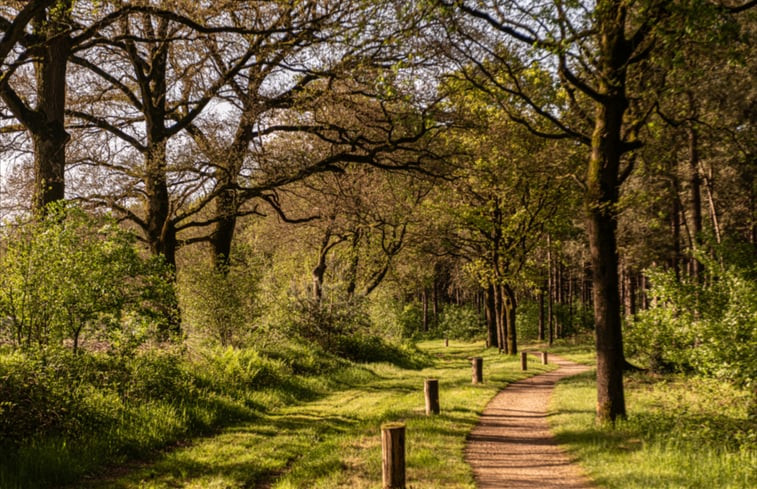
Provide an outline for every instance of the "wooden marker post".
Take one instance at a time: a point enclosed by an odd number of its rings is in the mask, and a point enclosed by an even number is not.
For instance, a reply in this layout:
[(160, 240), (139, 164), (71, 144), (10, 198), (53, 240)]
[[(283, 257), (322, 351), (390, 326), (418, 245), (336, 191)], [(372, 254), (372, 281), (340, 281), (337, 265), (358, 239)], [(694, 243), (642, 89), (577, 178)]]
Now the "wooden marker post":
[(541, 358), (543, 366), (548, 364), (548, 352), (546, 351), (542, 351), (541, 354)]
[(449, 345), (449, 339), (447, 338), (445, 338), (444, 345), (446, 347), (450, 346)]
[(472, 384), (476, 384), (483, 383), (483, 358), (479, 357), (474, 357), (470, 360), (472, 360)]
[(521, 370), (526, 371), (527, 369), (528, 360), (527, 356), (527, 352), (523, 351), (521, 353)]
[(425, 403), (426, 415), (436, 414), (440, 414), (439, 393), (439, 386), (438, 379), (425, 379), (424, 385)]
[(383, 489), (405, 489), (405, 423), (387, 423), (381, 426), (382, 452), (382, 473)]

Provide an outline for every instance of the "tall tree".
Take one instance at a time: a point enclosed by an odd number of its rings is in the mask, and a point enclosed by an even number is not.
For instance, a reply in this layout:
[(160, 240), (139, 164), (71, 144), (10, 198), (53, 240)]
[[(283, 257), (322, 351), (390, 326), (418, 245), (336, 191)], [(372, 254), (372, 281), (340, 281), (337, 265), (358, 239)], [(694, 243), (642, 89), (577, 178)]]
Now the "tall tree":
[(469, 261), (466, 268), (482, 286), (488, 298), (485, 302), (489, 328), (488, 335), (489, 343), (511, 354), (517, 353), (516, 323), (516, 290), (527, 290), (525, 271), (530, 254), (542, 239), (545, 228), (561, 206), (566, 204), (566, 180), (559, 178), (570, 161), (570, 148), (562, 149), (563, 156), (554, 156), (562, 150), (559, 143), (537, 137), (515, 122), (500, 117), (495, 98), (483, 93), (470, 94), (468, 81), (453, 74), (448, 79), (449, 98), (459, 118), (461, 130), (453, 132), (449, 140), (459, 148), (461, 156), (457, 158), (452, 180), (437, 195), (438, 205), (450, 223), (445, 234), (450, 252)]
[[(70, 137), (65, 128), (64, 113), (66, 98), (66, 71), (72, 43), (70, 10), (72, 6), (72, 0), (30, 1), (17, 11), (12, 21), (0, 15), (0, 27), (5, 32), (0, 44), (0, 58), (3, 62), (3, 69), (0, 73), (0, 96), (8, 109), (30, 134), (33, 145), (35, 182), (32, 208), (41, 213), (47, 204), (64, 198), (65, 147)], [(14, 87), (16, 81), (24, 77), (15, 76), (29, 60), (33, 63), (34, 79), (34, 104), (27, 102), (25, 94)], [(14, 60), (6, 63), (7, 56), (20, 46)]]
[[(452, 59), (461, 59), (469, 65), (470, 78), (481, 90), (517, 98), (517, 104), (502, 104), (507, 116), (524, 124), (534, 133), (547, 138), (572, 139), (584, 145), (588, 151), (582, 182), (592, 266), (597, 358), (597, 417), (601, 420), (613, 420), (626, 414), (622, 374), (625, 363), (621, 328), (618, 274), (617, 211), (621, 186), (633, 169), (635, 159), (626, 156), (640, 146), (639, 134), (654, 106), (645, 75), (650, 68), (650, 55), (656, 49), (669, 49), (686, 31), (681, 25), (692, 26), (692, 18), (697, 6), (687, 4), (674, 7), (670, 2), (655, 0), (631, 3), (620, 0), (600, 0), (593, 6), (560, 0), (537, 2), (516, 1), (494, 6), (484, 1), (439, 0), (454, 27), (448, 32), (456, 38)], [(555, 76), (544, 82), (556, 88), (571, 110), (567, 111), (546, 101), (523, 80), (530, 78), (534, 67), (542, 67)], [(499, 66), (496, 75), (491, 66)]]

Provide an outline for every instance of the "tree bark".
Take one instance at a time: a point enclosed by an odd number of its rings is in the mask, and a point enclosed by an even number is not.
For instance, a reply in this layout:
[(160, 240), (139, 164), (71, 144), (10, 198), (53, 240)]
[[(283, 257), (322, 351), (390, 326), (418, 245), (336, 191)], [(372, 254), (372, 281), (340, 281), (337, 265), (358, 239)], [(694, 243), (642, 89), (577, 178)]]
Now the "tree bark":
[(487, 327), (487, 338), (489, 346), (499, 348), (500, 344), (498, 340), (498, 332), (496, 319), (495, 294), (493, 285), (489, 285), (485, 290), (485, 315)]
[(681, 224), (680, 220), (681, 212), (681, 208), (677, 182), (673, 184), (673, 193), (671, 213), (671, 232), (672, 248), (671, 265), (675, 274), (676, 280), (680, 281), (681, 275)]
[(229, 189), (225, 189), (216, 197), (214, 212), (216, 216), (216, 221), (214, 225), (214, 229), (210, 237), (210, 242), (212, 249), (215, 268), (223, 273), (227, 273), (230, 263), (231, 250), (236, 223), (237, 207), (236, 191)]
[(148, 149), (145, 159), (145, 173), (143, 178), (146, 198), (145, 203), (145, 220), (148, 242), (152, 253), (156, 255), (163, 255), (167, 264), (174, 268), (176, 264), (176, 250), (177, 244), (175, 227), (170, 218), (170, 205), (167, 180), (166, 165), (166, 144), (162, 134), (161, 128), (152, 128), (153, 135), (148, 144)]
[(494, 294), (494, 305), (498, 347), (500, 352), (506, 352), (507, 345), (506, 334), (504, 295), (501, 285), (497, 284), (493, 286)]
[(66, 78), (68, 59), (71, 52), (71, 47), (69, 37), (58, 32), (63, 28), (45, 17), (40, 21), (51, 24), (42, 28), (47, 32), (47, 39), (40, 61), (35, 64), (37, 82), (38, 112), (42, 122), (31, 132), (34, 152), (35, 187), (33, 208), (37, 211), (43, 211), (46, 205), (52, 202), (64, 199), (65, 181), (66, 147), (69, 137), (65, 129)]
[(65, 190), (65, 170), (66, 158), (65, 151), (69, 136), (65, 129), (66, 81), (68, 62), (72, 50), (71, 39), (66, 31), (70, 24), (67, 11), (71, 1), (66, 0), (55, 14), (45, 12), (49, 1), (29, 3), (19, 15), (18, 23), (0, 42), (3, 52), (10, 50), (17, 39), (23, 36), (22, 25), (28, 22), (33, 25), (34, 34), (42, 40), (34, 49), (34, 67), (36, 86), (36, 104), (33, 108), (13, 90), (7, 79), (0, 83), (0, 95), (9, 109), (31, 135), (34, 157), (34, 187), (31, 205), (35, 214), (41, 214), (49, 203), (63, 199)]
[(552, 266), (551, 237), (547, 234), (547, 256), (548, 268), (547, 291), (548, 303), (547, 307), (548, 325), (548, 340), (550, 347), (553, 343), (554, 339), (554, 322), (553, 299), (553, 294), (554, 282)]
[(541, 342), (545, 340), (545, 295), (547, 291), (546, 283), (539, 292), (539, 311), (538, 334), (538, 338)]
[[(698, 251), (703, 228), (702, 217), (701, 194), (701, 178), (699, 168), (698, 133), (694, 127), (688, 127), (689, 158), (690, 184), (690, 191), (691, 195), (690, 204), (690, 210), (693, 230), (692, 241), (692, 247), (694, 251)], [(698, 281), (702, 280), (703, 267), (702, 263), (694, 256), (691, 257), (691, 273), (693, 278)]]
[(428, 288), (424, 287), (422, 294), (422, 327), (424, 332), (429, 332), (429, 307), (428, 292)]
[(631, 54), (628, 43), (625, 38), (626, 8), (622, 2), (613, 2), (605, 5), (598, 15), (599, 40), (598, 53), (598, 64), (602, 68), (598, 90), (602, 100), (597, 102), (591, 144), (591, 156), (589, 161), (586, 182), (587, 231), (589, 240), (593, 277), (594, 316), (597, 357), (597, 418), (600, 422), (613, 421), (619, 417), (624, 418), (626, 414), (622, 374), (625, 363), (623, 348), (618, 277), (617, 228), (617, 205), (619, 197), (621, 158), (624, 152), (622, 133), (623, 118), (628, 105), (625, 90), (627, 64)]
[(506, 325), (506, 329), (507, 353), (513, 355), (517, 354), (516, 316), (516, 309), (517, 305), (514, 290), (507, 284), (503, 284), (502, 289), (503, 293)]

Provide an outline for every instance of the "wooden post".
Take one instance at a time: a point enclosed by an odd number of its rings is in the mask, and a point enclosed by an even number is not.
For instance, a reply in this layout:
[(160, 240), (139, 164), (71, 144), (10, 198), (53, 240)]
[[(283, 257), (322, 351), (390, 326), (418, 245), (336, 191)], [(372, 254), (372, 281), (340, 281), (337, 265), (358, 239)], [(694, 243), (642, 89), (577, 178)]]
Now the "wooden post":
[(521, 353), (521, 370), (525, 371), (526, 369), (527, 371), (527, 363), (528, 361), (527, 356), (527, 352), (523, 351)]
[(548, 352), (546, 351), (542, 351), (541, 354), (541, 358), (543, 366), (548, 364)]
[(470, 360), (472, 360), (472, 384), (476, 384), (483, 383), (483, 358), (479, 357), (474, 357)]
[(383, 489), (405, 489), (405, 423), (387, 423), (381, 426), (382, 452), (382, 473)]
[(425, 379), (424, 386), (425, 401), (426, 415), (436, 414), (440, 414), (439, 393), (439, 388), (438, 379)]
[(446, 347), (450, 346), (449, 345), (449, 339), (446, 337), (445, 336), (444, 345)]

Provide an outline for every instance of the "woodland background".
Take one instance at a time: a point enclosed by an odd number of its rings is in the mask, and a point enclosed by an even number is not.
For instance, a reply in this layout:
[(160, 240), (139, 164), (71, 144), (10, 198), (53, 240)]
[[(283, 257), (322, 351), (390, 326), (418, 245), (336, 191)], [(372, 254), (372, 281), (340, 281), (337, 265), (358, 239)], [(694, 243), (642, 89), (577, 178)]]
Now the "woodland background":
[[(213, 391), (226, 373), (242, 368), (237, 388), (285, 384), (286, 376), (325, 371), (339, 361), (416, 361), (412, 340), (434, 338), (475, 339), (514, 355), (520, 342), (594, 335), (597, 354), (597, 416), (602, 420), (624, 419), (623, 372), (636, 364), (657, 373), (680, 372), (718, 379), (754, 395), (757, 364), (757, 235), (756, 28), (754, 2), (687, 0), (496, 2), (343, 0), (339, 1), (5, 0), (0, 7), (0, 233), (0, 443), (27, 462), (63, 438), (82, 439), (106, 426), (120, 440), (146, 412), (134, 407), (151, 398), (157, 411), (183, 406), (183, 424), (169, 438), (214, 426), (228, 414), (207, 407), (230, 393)], [(129, 443), (113, 442), (103, 455), (129, 453)], [(161, 446), (163, 438), (134, 438), (134, 447)]]

